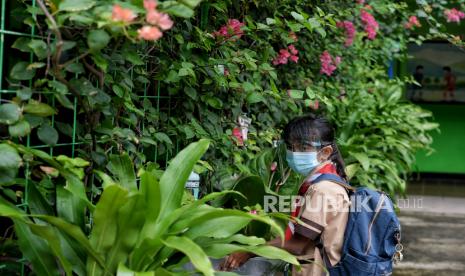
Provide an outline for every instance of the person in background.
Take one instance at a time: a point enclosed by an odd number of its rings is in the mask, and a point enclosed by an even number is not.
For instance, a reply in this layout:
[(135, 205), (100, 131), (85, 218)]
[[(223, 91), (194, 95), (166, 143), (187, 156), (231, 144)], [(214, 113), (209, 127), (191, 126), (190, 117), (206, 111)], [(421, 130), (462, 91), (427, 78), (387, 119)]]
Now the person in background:
[(422, 92), (424, 81), (424, 76), (423, 71), (424, 67), (421, 65), (417, 65), (415, 71), (413, 75), (414, 79), (418, 84), (413, 84), (412, 89), (412, 94), (411, 99), (414, 100), (417, 90), (419, 93), (419, 98), (417, 99), (421, 100), (422, 98)]
[[(454, 94), (455, 90), (456, 82), (456, 77), (452, 72), (451, 67), (447, 66), (445, 66), (444, 68), (443, 66), (444, 76), (445, 86), (443, 94), (443, 100), (445, 101), (450, 100), (454, 100), (455, 96)], [(449, 100), (448, 98), (449, 94), (450, 96)]]

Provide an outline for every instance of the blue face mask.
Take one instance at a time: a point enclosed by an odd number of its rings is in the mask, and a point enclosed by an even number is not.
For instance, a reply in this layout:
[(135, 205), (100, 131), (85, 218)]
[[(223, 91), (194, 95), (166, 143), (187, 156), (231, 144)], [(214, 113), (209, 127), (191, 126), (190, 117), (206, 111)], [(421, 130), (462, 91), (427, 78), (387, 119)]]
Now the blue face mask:
[(315, 168), (320, 164), (317, 157), (318, 152), (293, 152), (289, 150), (287, 150), (286, 159), (288, 164), (291, 169), (300, 174), (306, 176)]

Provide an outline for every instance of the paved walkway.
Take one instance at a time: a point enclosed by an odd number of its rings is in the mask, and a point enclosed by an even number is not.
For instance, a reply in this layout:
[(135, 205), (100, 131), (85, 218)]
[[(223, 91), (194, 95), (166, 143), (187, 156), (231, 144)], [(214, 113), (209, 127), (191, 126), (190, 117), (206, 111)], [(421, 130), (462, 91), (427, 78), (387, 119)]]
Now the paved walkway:
[[(420, 276), (465, 275), (465, 198), (424, 196), (410, 196), (408, 199), (409, 205), (401, 206), (401, 213), (400, 218), (402, 229), (404, 249), (404, 260), (395, 267), (394, 276)], [(415, 207), (412, 202), (416, 203)]]

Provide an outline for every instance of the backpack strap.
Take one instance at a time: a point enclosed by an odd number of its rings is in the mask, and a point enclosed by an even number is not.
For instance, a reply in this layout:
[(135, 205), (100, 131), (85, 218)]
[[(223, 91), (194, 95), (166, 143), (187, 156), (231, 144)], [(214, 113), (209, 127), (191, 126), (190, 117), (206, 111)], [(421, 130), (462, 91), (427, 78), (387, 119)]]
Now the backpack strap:
[(322, 174), (316, 178), (312, 183), (313, 184), (323, 181), (329, 181), (339, 185), (346, 189), (348, 191), (355, 191), (355, 188), (353, 187), (342, 178), (339, 176), (335, 174)]
[[(323, 181), (329, 181), (339, 185), (346, 189), (347, 192), (354, 192), (355, 188), (353, 187), (342, 178), (339, 176), (335, 174), (322, 174), (316, 178), (312, 183), (313, 184)], [(320, 235), (316, 241), (316, 246), (319, 250), (323, 261), (327, 269), (328, 268), (332, 267), (332, 266), (327, 253), (325, 249), (323, 244), (323, 240), (320, 233)]]

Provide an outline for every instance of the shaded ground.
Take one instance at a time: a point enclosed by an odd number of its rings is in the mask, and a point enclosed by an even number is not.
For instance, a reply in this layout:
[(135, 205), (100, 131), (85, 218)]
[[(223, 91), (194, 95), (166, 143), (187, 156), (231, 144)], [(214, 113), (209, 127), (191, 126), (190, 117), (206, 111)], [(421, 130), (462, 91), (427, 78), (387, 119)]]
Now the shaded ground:
[[(465, 214), (447, 215), (443, 213), (429, 213), (410, 211), (404, 211), (400, 217), (402, 227), (404, 250), (404, 260), (395, 267), (394, 276), (421, 275), (419, 276), (440, 275), (465, 275)], [(462, 202), (465, 204), (465, 198)]]

